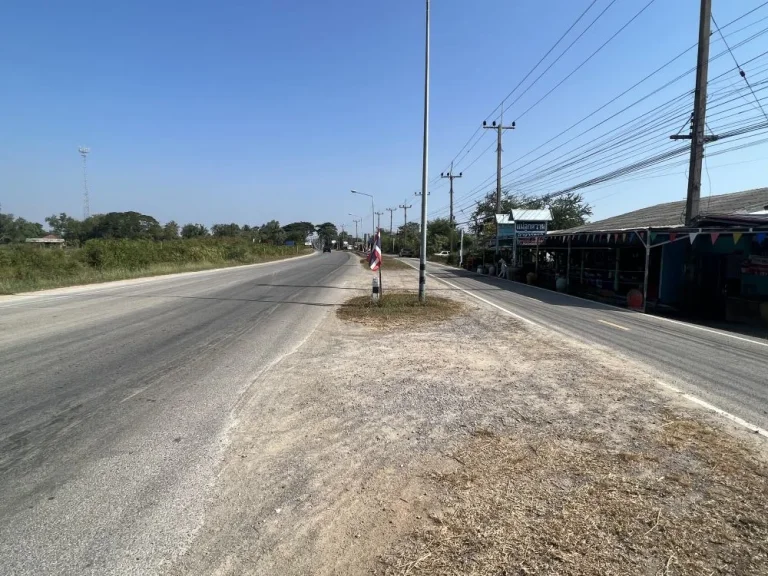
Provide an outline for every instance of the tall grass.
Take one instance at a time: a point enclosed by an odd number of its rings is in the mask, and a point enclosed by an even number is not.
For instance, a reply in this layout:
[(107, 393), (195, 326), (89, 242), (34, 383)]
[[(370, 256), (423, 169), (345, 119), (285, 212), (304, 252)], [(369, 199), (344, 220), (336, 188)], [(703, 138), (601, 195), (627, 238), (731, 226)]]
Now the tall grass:
[(206, 238), (158, 242), (149, 240), (89, 240), (82, 248), (48, 249), (37, 246), (22, 245), (0, 246), (0, 293), (5, 294), (49, 288), (114, 280), (264, 262), (308, 253), (309, 249), (292, 247), (255, 244), (245, 239), (222, 239)]

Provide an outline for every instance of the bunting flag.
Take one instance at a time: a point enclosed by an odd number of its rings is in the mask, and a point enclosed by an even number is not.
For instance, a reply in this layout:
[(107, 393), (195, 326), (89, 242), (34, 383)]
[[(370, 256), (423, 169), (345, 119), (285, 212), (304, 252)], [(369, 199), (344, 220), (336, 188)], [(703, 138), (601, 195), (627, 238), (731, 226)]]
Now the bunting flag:
[(692, 244), (695, 240), (698, 234), (698, 232), (692, 232), (688, 234), (690, 235), (689, 236), (690, 241)]
[(651, 232), (649, 236), (650, 236), (650, 241), (652, 244), (655, 240), (657, 236), (657, 233), (655, 232)]
[(672, 231), (669, 235), (669, 240), (670, 242), (674, 242), (675, 241), (677, 237), (677, 233), (673, 232)]
[(644, 232), (640, 231), (642, 232), (638, 232), (637, 234), (640, 240), (644, 240)]
[(766, 233), (759, 233), (756, 235), (756, 239), (758, 243), (758, 244), (762, 244), (762, 243), (766, 238)]
[(614, 236), (614, 242), (618, 243), (619, 234), (617, 233), (615, 233)]
[(744, 233), (738, 232), (734, 232), (733, 234), (733, 238), (734, 244), (738, 244), (743, 234)]
[(626, 232), (625, 234), (624, 232), (622, 235), (622, 242), (626, 242), (627, 236)]
[(710, 235), (712, 242), (713, 246), (715, 244), (720, 234), (719, 232), (711, 232)]
[(590, 235), (587, 235), (587, 242), (591, 242), (592, 238), (592, 234), (588, 234)]

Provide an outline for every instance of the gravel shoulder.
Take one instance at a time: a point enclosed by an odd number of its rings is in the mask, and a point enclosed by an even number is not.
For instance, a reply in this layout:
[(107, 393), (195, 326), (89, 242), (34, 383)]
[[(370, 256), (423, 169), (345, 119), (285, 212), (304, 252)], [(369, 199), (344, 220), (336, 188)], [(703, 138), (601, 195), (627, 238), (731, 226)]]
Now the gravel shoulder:
[[(768, 569), (768, 486), (764, 439), (700, 410), (657, 386), (654, 371), (605, 349), (585, 345), (508, 317), (431, 280), (430, 293), (461, 300), (465, 313), (441, 322), (379, 327), (345, 322), (330, 312), (301, 348), (262, 375), (239, 405), (227, 453), (206, 506), (206, 519), (189, 550), (174, 566), (172, 574), (586, 574), (764, 574)], [(416, 271), (384, 270), (384, 291), (417, 287)], [(361, 269), (347, 276), (347, 287), (370, 291), (370, 273)]]

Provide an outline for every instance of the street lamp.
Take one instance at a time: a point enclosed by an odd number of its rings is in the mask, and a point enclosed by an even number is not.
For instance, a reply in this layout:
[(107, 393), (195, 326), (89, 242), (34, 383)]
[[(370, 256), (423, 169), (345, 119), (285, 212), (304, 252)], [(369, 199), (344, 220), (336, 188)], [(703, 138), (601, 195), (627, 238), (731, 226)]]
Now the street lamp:
[(375, 221), (376, 223), (375, 217), (374, 196), (370, 194), (362, 192), (352, 189), (350, 193), (367, 196), (371, 198), (372, 208), (372, 225), (373, 235), (375, 238)]

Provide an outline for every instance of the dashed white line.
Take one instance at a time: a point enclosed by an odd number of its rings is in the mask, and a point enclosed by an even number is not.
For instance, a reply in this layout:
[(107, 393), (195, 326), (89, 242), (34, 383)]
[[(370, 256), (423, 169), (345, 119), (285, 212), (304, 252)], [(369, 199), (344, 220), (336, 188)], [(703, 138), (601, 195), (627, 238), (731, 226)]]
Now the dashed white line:
[(610, 322), (600, 319), (596, 321), (605, 325), (609, 326), (625, 331), (630, 331), (630, 329), (626, 327)]

